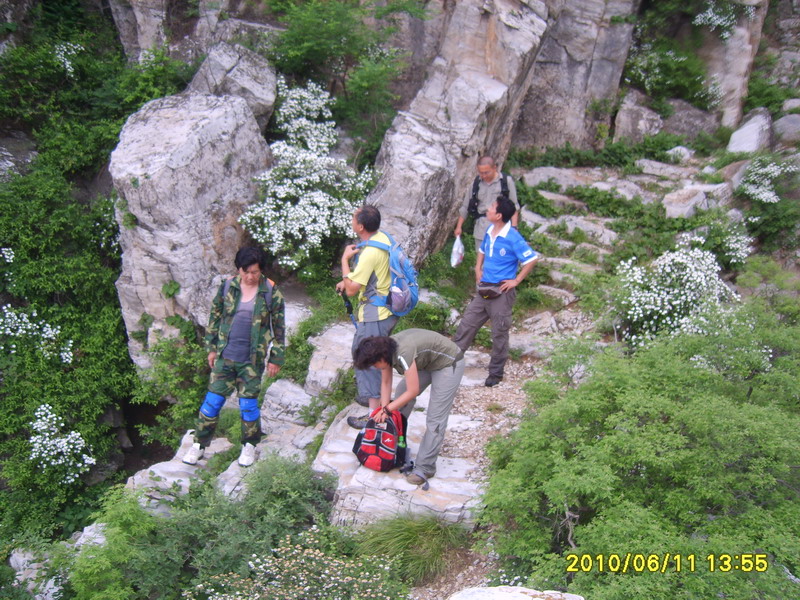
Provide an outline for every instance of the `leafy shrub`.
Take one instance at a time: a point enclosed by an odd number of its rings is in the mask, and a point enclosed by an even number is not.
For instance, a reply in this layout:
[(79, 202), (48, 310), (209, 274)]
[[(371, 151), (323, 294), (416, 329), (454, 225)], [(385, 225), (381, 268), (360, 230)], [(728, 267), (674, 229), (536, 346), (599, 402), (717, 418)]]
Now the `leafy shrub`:
[(205, 394), (208, 383), (207, 351), (195, 340), (183, 340), (170, 338), (160, 340), (147, 350), (152, 366), (142, 374), (130, 403), (151, 405), (155, 408), (154, 425), (143, 424), (139, 426), (140, 433), (146, 442), (155, 442), (174, 447), (176, 442), (186, 430), (192, 428), (201, 402)]
[(62, 551), (56, 565), (67, 577), (67, 586), (76, 598), (175, 598), (196, 578), (205, 579), (227, 573), (246, 574), (253, 553), (268, 555), (284, 536), (300, 531), (326, 516), (329, 506), (326, 498), (330, 483), (314, 476), (307, 466), (275, 456), (270, 456), (252, 466), (246, 478), (247, 492), (241, 500), (226, 498), (211, 481), (204, 485), (194, 482), (188, 495), (175, 497), (168, 518), (151, 514), (142, 508), (134, 495), (120, 488), (108, 495), (98, 519), (105, 527), (106, 544), (99, 546), (86, 545), (76, 552)]
[(199, 585), (185, 594), (186, 600), (236, 600), (244, 597), (256, 600), (305, 600), (311, 598), (322, 600), (368, 599), (373, 600), (393, 600), (405, 596), (406, 590), (393, 571), (393, 559), (382, 555), (378, 560), (365, 561), (333, 553), (316, 527), (299, 535), (296, 541), (287, 536), (271, 555), (255, 556), (250, 563), (251, 571), (248, 577), (229, 575), (215, 578)]
[(681, 98), (703, 110), (711, 108), (718, 102), (719, 91), (713, 86), (708, 87), (706, 83), (706, 67), (702, 60), (695, 54), (682, 49), (672, 41), (661, 39), (655, 43), (647, 42), (638, 45), (630, 52), (626, 63), (624, 80), (627, 84), (642, 90), (649, 96), (657, 100), (663, 100), (667, 98)]
[[(708, 598), (721, 592), (730, 597), (789, 597), (795, 592), (782, 567), (794, 573), (800, 566), (800, 510), (791, 490), (799, 484), (795, 465), (800, 458), (797, 404), (785, 401), (797, 390), (797, 359), (777, 360), (784, 351), (797, 357), (781, 323), (764, 315), (745, 327), (719, 328), (714, 334), (668, 338), (628, 359), (613, 351), (596, 356), (589, 379), (575, 389), (559, 393), (556, 387), (538, 390), (547, 403), (534, 415), (527, 415), (511, 438), (496, 440), (490, 447), (493, 468), (481, 521), (490, 526), (507, 571), (539, 589), (559, 589), (602, 600), (639, 597)], [(693, 572), (668, 567), (668, 574), (646, 572), (616, 576), (598, 572), (566, 573), (566, 554), (627, 553), (705, 555), (723, 552), (768, 554), (769, 567), (766, 573), (711, 573), (705, 564)], [(689, 360), (695, 356), (717, 357), (706, 362)], [(769, 370), (762, 359), (769, 354)]]
[(395, 333), (405, 329), (416, 328), (426, 329), (445, 334), (450, 314), (449, 308), (439, 303), (435, 303), (419, 302), (415, 308), (407, 315), (400, 319), (393, 331)]
[(521, 206), (529, 208), (532, 211), (546, 218), (550, 218), (560, 215), (559, 211), (552, 201), (547, 199), (536, 189), (523, 184), (518, 184), (517, 189), (518, 199)]
[(626, 199), (614, 191), (610, 190), (603, 190), (587, 186), (569, 187), (568, 194), (585, 203), (589, 211), (601, 217), (625, 217), (638, 215), (641, 211), (641, 200), (638, 198), (631, 200)]
[(791, 246), (797, 239), (796, 227), (800, 221), (800, 203), (797, 202), (795, 184), (797, 180), (798, 167), (791, 163), (767, 156), (758, 156), (752, 160), (740, 185), (736, 190), (738, 196), (750, 202), (747, 212), (747, 222), (750, 232), (757, 236), (767, 250), (775, 249), (780, 246)]
[(748, 90), (745, 98), (744, 111), (747, 112), (756, 108), (762, 107), (766, 107), (770, 112), (774, 116), (781, 112), (783, 103), (788, 99), (797, 97), (796, 91), (772, 82), (764, 73), (756, 69), (751, 75), (748, 81)]
[(367, 526), (359, 537), (358, 543), (361, 554), (368, 557), (376, 557), (385, 556), (392, 557), (395, 568), (403, 579), (414, 585), (419, 585), (441, 573), (447, 565), (447, 558), (455, 549), (465, 544), (467, 537), (466, 532), (461, 526), (445, 523), (435, 516), (419, 516), (410, 515), (381, 520)]

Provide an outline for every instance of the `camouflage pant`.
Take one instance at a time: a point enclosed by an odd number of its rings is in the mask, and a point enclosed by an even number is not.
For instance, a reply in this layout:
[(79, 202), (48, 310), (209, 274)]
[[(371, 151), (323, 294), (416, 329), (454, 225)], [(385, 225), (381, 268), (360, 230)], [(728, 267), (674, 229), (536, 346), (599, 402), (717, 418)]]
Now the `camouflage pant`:
[[(245, 406), (242, 399), (257, 399), (260, 393), (263, 369), (259, 370), (250, 363), (242, 363), (224, 359), (220, 356), (216, 361), (210, 377), (209, 392), (225, 398), (238, 390), (240, 405), (243, 413), (242, 422), (242, 443), (249, 443), (256, 444), (261, 440), (260, 418), (249, 420), (244, 419)], [(201, 409), (199, 415), (194, 439), (206, 447), (213, 436), (218, 420), (218, 415), (211, 416), (204, 414)]]

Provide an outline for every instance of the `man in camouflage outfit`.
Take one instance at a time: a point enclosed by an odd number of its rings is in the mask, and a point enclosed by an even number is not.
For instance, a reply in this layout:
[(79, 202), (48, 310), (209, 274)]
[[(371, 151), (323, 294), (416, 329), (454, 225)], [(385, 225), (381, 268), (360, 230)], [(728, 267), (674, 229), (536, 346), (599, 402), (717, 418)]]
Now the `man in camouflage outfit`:
[(285, 360), (285, 313), (284, 298), (273, 282), (263, 275), (267, 258), (259, 248), (245, 247), (238, 251), (234, 262), (240, 274), (223, 282), (213, 300), (205, 342), (208, 352), (208, 364), (212, 370), (207, 394), (200, 410), (193, 445), (183, 458), (183, 463), (194, 464), (201, 458), (215, 431), (219, 414), (226, 397), (238, 389), (242, 423), (242, 449), (238, 464), (249, 467), (255, 460), (255, 447), (261, 439), (259, 398), (265, 361), (269, 377), (276, 376)]

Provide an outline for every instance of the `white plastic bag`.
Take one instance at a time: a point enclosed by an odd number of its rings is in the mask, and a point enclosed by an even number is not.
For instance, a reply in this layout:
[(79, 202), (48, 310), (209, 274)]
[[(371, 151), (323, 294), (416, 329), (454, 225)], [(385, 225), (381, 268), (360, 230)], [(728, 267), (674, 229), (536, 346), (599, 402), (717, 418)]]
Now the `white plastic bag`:
[(465, 251), (464, 245), (459, 234), (456, 238), (452, 248), (450, 261), (453, 268), (457, 267), (462, 261), (464, 257)]

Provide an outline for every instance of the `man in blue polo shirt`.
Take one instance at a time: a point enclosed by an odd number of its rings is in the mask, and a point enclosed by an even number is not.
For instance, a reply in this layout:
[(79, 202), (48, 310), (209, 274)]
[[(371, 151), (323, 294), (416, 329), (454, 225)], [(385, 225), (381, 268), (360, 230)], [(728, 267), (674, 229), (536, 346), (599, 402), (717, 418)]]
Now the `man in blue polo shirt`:
[(511, 219), (517, 210), (514, 204), (503, 196), (499, 196), (494, 204), (487, 210), (486, 217), (490, 223), (477, 255), (475, 271), (478, 292), (468, 306), (462, 318), (453, 341), (463, 351), (467, 350), (482, 325), (491, 318), (492, 328), (492, 349), (488, 376), (484, 383), (488, 387), (495, 386), (503, 379), (504, 366), (509, 354), (509, 332), (512, 320), (512, 310), (516, 295), (516, 288), (532, 270), (539, 257), (517, 230), (511, 226)]

